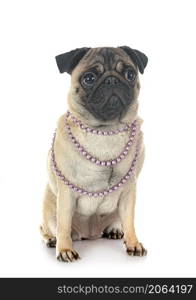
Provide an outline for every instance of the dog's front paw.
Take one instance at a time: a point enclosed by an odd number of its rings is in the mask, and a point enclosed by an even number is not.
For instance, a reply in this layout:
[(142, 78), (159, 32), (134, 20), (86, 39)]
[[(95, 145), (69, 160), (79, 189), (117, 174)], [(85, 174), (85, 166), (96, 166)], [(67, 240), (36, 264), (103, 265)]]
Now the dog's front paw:
[(56, 254), (57, 260), (64, 262), (72, 262), (78, 259), (80, 259), (80, 256), (79, 255), (75, 250), (71, 249), (64, 249), (62, 250), (57, 252), (57, 256)]
[(127, 254), (131, 256), (145, 256), (147, 254), (147, 250), (145, 249), (141, 243), (137, 242), (136, 243), (131, 245), (127, 245), (125, 241), (126, 246)]

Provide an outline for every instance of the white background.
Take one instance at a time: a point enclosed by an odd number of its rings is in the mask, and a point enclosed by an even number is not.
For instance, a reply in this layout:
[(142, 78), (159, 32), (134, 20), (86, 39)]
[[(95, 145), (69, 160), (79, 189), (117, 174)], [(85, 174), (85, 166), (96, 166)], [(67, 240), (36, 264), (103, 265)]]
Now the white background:
[[(195, 238), (196, 218), (196, 145), (195, 140), (196, 118), (196, 88), (195, 1), (158, 1), (154, 0), (142, 1), (100, 1), (73, 1), (40, 1), (8, 1), (1, 1), (0, 14), (1, 43), (0, 50), (0, 104), (1, 151), (0, 158), (0, 276), (95, 277), (111, 277), (196, 276), (196, 242)], [(144, 258), (135, 258), (127, 256), (122, 241), (110, 241), (104, 240), (75, 242), (75, 247), (82, 257), (81, 261), (70, 264), (56, 262), (54, 249), (46, 249), (41, 241), (38, 228), (40, 223), (43, 191), (47, 181), (46, 158), (57, 119), (67, 110), (66, 97), (70, 83), (69, 75), (59, 73), (54, 59), (55, 55), (80, 47), (117, 46), (126, 45), (143, 51), (149, 58), (149, 64), (141, 78), (140, 115), (144, 120), (143, 128), (146, 147), (146, 161), (139, 180), (136, 213), (136, 227), (139, 238), (148, 250), (148, 256)]]

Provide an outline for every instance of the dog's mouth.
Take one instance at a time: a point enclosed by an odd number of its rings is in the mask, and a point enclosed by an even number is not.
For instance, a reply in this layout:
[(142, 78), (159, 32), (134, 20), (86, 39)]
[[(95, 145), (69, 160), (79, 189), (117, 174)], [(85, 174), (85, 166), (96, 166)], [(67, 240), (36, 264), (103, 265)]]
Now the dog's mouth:
[(113, 120), (117, 118), (120, 120), (122, 116), (124, 116), (128, 109), (134, 98), (134, 88), (126, 83), (121, 81), (114, 82), (114, 84), (106, 84), (105, 78), (100, 84), (93, 89), (89, 89), (83, 97), (82, 100), (83, 105), (95, 118), (99, 120), (106, 121)]
[(132, 101), (130, 95), (125, 97), (122, 95), (118, 93), (115, 92), (106, 97), (102, 92), (101, 97), (93, 98), (93, 100), (87, 101), (85, 106), (87, 110), (93, 114), (95, 118), (105, 121), (110, 120), (112, 120), (116, 118), (119, 118), (126, 113), (127, 110)]
[(120, 97), (119, 97), (115, 94), (114, 94), (108, 99), (110, 100), (108, 100), (106, 105), (108, 110), (115, 110), (119, 108), (123, 105), (123, 101), (121, 101)]
[(123, 104), (123, 100), (115, 94), (113, 94), (108, 100), (104, 101), (103, 105), (100, 106), (95, 108), (96, 107), (93, 107), (93, 111), (96, 117), (98, 117), (103, 120), (110, 120), (114, 119), (120, 115), (126, 107), (124, 103)]

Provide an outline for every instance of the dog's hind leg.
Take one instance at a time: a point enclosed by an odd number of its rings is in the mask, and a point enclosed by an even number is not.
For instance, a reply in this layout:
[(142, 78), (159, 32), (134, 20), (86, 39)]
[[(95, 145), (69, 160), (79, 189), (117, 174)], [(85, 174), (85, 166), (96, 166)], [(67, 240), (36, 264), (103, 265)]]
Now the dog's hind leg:
[(102, 236), (103, 238), (114, 239), (122, 239), (122, 238), (124, 234), (122, 228), (122, 226), (120, 220), (121, 219), (117, 220), (113, 222), (107, 227), (104, 230)]
[(42, 224), (40, 227), (40, 231), (42, 235), (43, 240), (48, 247), (55, 247), (56, 245), (56, 197), (51, 190), (49, 184), (46, 187), (44, 195), (43, 203), (42, 218)]
[(120, 239), (122, 238), (124, 233), (123, 232), (121, 223), (119, 215), (117, 209), (116, 211), (102, 218), (101, 226), (102, 232), (102, 236), (103, 238), (114, 239)]

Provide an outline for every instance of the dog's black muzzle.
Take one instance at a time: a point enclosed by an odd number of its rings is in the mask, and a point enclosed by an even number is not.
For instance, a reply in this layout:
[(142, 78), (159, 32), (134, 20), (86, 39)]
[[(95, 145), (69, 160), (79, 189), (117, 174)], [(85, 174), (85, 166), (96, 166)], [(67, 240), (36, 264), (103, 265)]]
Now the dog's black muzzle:
[(106, 121), (107, 120), (112, 120), (125, 114), (128, 108), (132, 101), (133, 97), (133, 88), (122, 82), (115, 76), (106, 77), (104, 81), (90, 94), (86, 103), (86, 108), (98, 119)]

